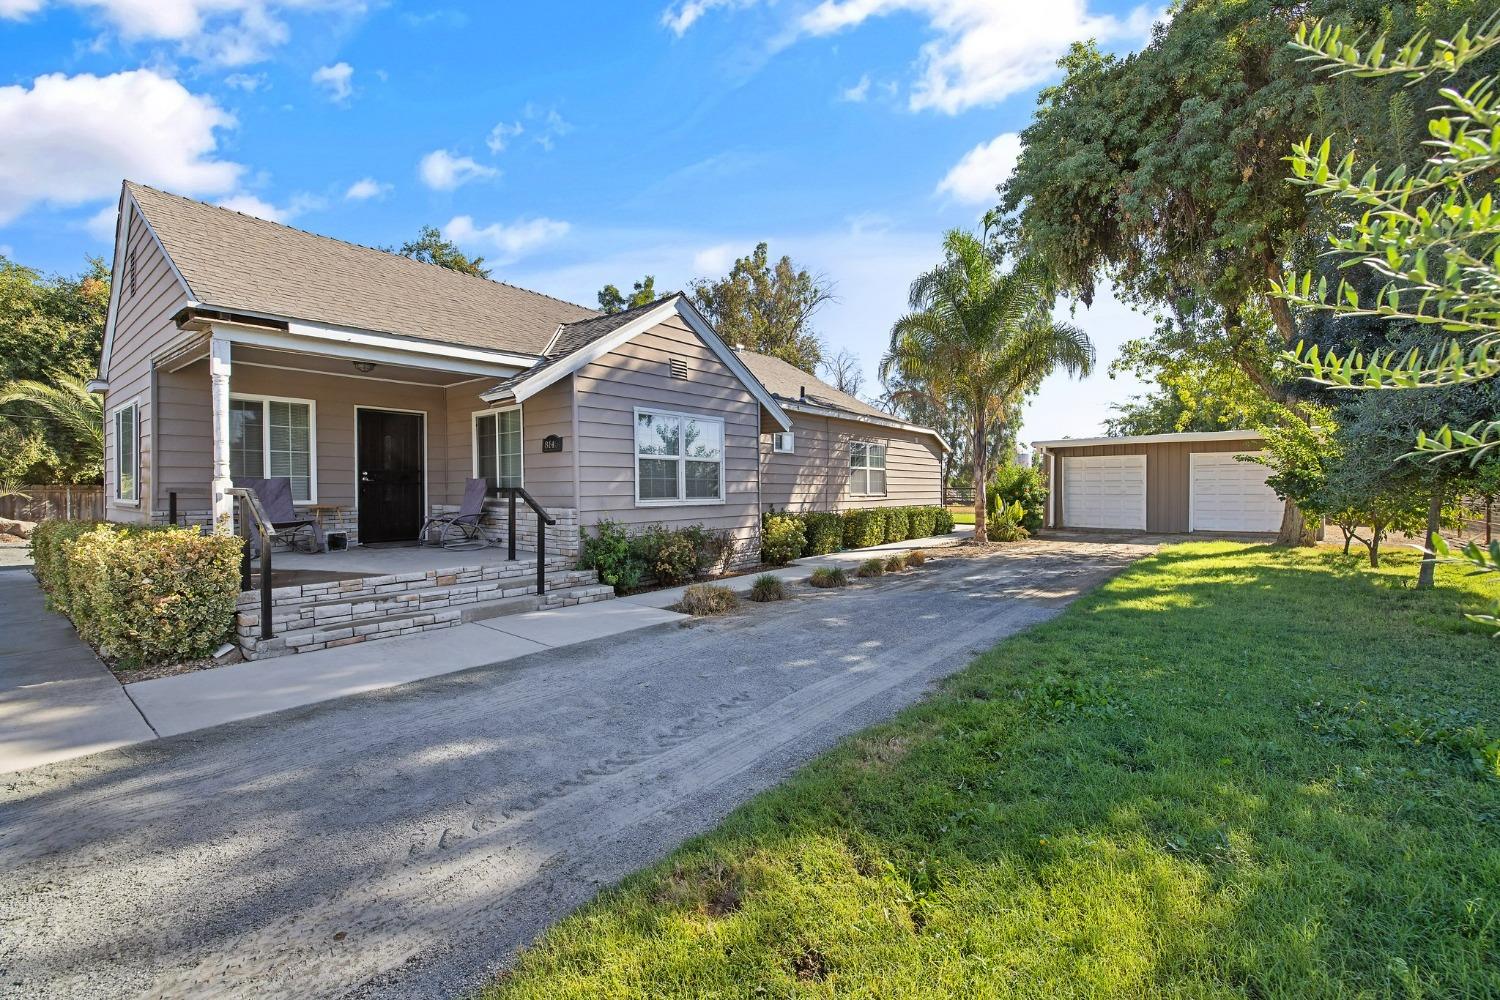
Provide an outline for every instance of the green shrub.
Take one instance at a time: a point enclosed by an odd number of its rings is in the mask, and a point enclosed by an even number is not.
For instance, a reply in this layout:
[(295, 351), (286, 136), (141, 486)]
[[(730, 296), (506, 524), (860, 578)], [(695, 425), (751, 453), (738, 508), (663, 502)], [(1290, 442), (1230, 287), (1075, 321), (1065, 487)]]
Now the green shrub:
[(67, 613), (83, 637), (124, 668), (175, 663), (208, 656), (232, 635), (239, 587), (240, 539), (232, 535), (205, 535), (195, 528), (125, 527), (103, 523), (39, 526), (35, 573), (55, 607)]
[(930, 506), (911, 507), (908, 512), (910, 523), (908, 538), (924, 538), (934, 535), (937, 515), (939, 508)]
[(1029, 533), (1022, 523), (1025, 517), (1025, 510), (1019, 502), (999, 507), (993, 521), (989, 523), (987, 530), (988, 537), (991, 541), (1010, 542), (1023, 540), (1029, 537)]
[(898, 553), (890, 556), (886, 561), (884, 567), (886, 572), (899, 572), (905, 570), (907, 565), (906, 558), (904, 555)]
[(1019, 524), (1029, 532), (1039, 530), (1043, 526), (1048, 493), (1046, 484), (1038, 467), (1007, 464), (995, 472), (986, 491), (987, 518), (995, 519), (1000, 509), (1018, 503), (1023, 511)]
[(761, 543), (761, 561), (769, 565), (782, 566), (801, 554), (805, 546), (805, 536), (801, 520), (794, 516), (779, 514), (764, 519)]
[(668, 529), (659, 525), (651, 525), (630, 540), (631, 551), (645, 567), (647, 572), (654, 581), (664, 586), (678, 586), (694, 578), (698, 570), (698, 553), (693, 544), (692, 529)]
[(30, 538), (30, 550), (33, 560), (33, 572), (46, 596), (49, 608), (69, 615), (69, 602), (68, 565), (63, 552), (65, 544), (85, 533), (93, 530), (105, 522), (50, 519), (38, 523)]
[(911, 525), (909, 508), (899, 507), (892, 507), (885, 510), (886, 523), (884, 541), (888, 543), (902, 542), (911, 536), (910, 531)]
[(690, 543), (695, 553), (696, 575), (721, 575), (728, 572), (738, 551), (738, 544), (732, 531), (728, 529), (708, 529), (701, 525), (694, 525), (678, 530)]
[(906, 553), (906, 563), (908, 567), (919, 567), (924, 565), (927, 559), (926, 553), (920, 549), (916, 549)]
[(933, 534), (940, 535), (952, 533), (954, 529), (954, 521), (952, 513), (942, 506), (934, 509), (934, 523)]
[(802, 554), (806, 556), (822, 555), (838, 551), (842, 546), (843, 527), (840, 515), (835, 512), (810, 512), (802, 515), (806, 540)]
[(847, 576), (841, 568), (834, 568), (822, 567), (815, 570), (808, 578), (808, 583), (814, 587), (825, 588), (835, 588), (847, 586)]
[(871, 578), (881, 576), (885, 570), (885, 560), (877, 557), (863, 560), (855, 574), (861, 578)]
[(622, 525), (614, 521), (606, 519), (598, 522), (592, 537), (586, 529), (580, 529), (582, 538), (579, 567), (585, 569), (596, 569), (601, 582), (614, 588), (618, 594), (623, 594), (642, 586), (648, 570), (636, 551), (632, 549), (631, 538)]
[(842, 539), (844, 548), (863, 548), (882, 544), (884, 539), (885, 519), (882, 511), (877, 509), (863, 508), (842, 512)]
[(757, 576), (752, 585), (749, 596), (752, 601), (761, 602), (771, 602), (784, 600), (788, 596), (785, 585), (781, 579), (773, 574), (768, 573)]
[(679, 611), (698, 617), (722, 614), (735, 609), (738, 605), (738, 599), (734, 592), (727, 587), (717, 584), (701, 583), (687, 587), (677, 607)]

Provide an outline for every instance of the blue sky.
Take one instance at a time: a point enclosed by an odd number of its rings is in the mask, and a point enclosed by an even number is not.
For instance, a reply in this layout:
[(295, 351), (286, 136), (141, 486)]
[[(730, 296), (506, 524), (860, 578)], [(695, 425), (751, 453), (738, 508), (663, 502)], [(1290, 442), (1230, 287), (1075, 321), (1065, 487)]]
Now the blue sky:
[[(866, 395), (876, 392), (874, 369), (912, 277), (935, 261), (944, 229), (976, 225), (1015, 154), (1016, 138), (1067, 43), (1090, 36), (1121, 52), (1144, 42), (1153, 11), (1131, 4), (1060, 0), (677, 0), (651, 3), (435, 5), (354, 0), (0, 0), (0, 252), (40, 269), (76, 272), (86, 254), (106, 254), (118, 182), (123, 176), (370, 246), (399, 243), (429, 223), (493, 263), (495, 277), (590, 305), (600, 285), (655, 274), (658, 288), (685, 287), (694, 277), (719, 274), (760, 239), (832, 280), (837, 298), (815, 320), (830, 347), (855, 350), (867, 369)], [(1051, 379), (1028, 409), (1024, 438), (1096, 434), (1109, 406), (1140, 388), (1101, 374), (1083, 383)], [(1098, 343), (1104, 368), (1122, 340), (1145, 332), (1146, 321), (1108, 299), (1075, 316)]]

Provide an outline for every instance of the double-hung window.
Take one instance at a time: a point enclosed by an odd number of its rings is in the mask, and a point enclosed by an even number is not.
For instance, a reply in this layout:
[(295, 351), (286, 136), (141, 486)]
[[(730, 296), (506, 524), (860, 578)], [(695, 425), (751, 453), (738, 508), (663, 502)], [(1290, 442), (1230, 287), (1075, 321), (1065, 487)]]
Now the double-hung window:
[(232, 478), (289, 478), (293, 502), (316, 503), (315, 440), (315, 409), (312, 401), (236, 395), (230, 399), (230, 470)]
[(116, 474), (115, 499), (129, 503), (138, 502), (139, 454), (137, 404), (133, 402), (116, 410), (114, 416), (114, 453)]
[(722, 419), (638, 407), (635, 412), (636, 476), (636, 500), (641, 505), (695, 504), (722, 503), (724, 499), (724, 448), (725, 426)]
[(886, 496), (886, 446), (880, 443), (855, 441), (850, 445), (850, 489), (852, 494), (864, 496)]
[(517, 407), (505, 410), (476, 413), (474, 417), (474, 476), (485, 480), (491, 490), (501, 487), (520, 487), (524, 485), (522, 450), (522, 410)]

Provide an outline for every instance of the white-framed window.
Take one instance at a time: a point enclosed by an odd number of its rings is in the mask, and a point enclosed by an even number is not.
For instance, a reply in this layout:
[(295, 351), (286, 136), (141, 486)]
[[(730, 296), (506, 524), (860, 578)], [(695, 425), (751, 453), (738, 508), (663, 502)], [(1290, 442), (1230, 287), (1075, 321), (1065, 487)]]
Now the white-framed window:
[(772, 436), (772, 449), (774, 453), (783, 454), (795, 454), (795, 433), (791, 431), (785, 432), (775, 432)]
[(132, 402), (118, 408), (114, 414), (115, 499), (124, 503), (137, 503), (139, 499), (139, 426), (137, 403)]
[(637, 407), (634, 411), (635, 429), (636, 503), (641, 506), (689, 504), (716, 504), (724, 502), (724, 460), (725, 426), (723, 419), (664, 410)]
[(520, 406), (506, 409), (476, 412), (473, 417), (473, 477), (485, 479), (491, 490), (500, 487), (520, 487), (524, 485), (522, 415)]
[(314, 401), (289, 398), (232, 394), (230, 401), (230, 470), (232, 478), (289, 478), (293, 502), (314, 504), (317, 500), (316, 462), (316, 410)]
[(852, 441), (850, 447), (850, 489), (852, 494), (862, 496), (886, 496), (886, 447), (883, 443)]

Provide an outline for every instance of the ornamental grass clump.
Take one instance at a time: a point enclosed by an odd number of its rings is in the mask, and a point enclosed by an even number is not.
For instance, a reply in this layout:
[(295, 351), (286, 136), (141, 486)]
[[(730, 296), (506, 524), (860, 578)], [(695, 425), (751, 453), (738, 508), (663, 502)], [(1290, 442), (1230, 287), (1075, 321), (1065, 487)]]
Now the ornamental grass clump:
[(732, 590), (722, 585), (704, 583), (687, 587), (677, 607), (683, 613), (698, 617), (714, 616), (730, 612), (738, 607), (738, 598)]
[(885, 571), (886, 564), (884, 559), (877, 557), (865, 560), (861, 563), (856, 571), (856, 575), (861, 578), (872, 578), (881, 576)]
[(842, 569), (823, 567), (815, 570), (808, 579), (808, 583), (812, 586), (827, 589), (847, 586), (848, 582), (847, 576)]
[(756, 577), (752, 585), (749, 596), (752, 601), (765, 603), (785, 600), (788, 596), (787, 590), (783, 581), (773, 574), (766, 573)]
[(923, 566), (927, 560), (926, 551), (919, 549), (910, 551), (906, 555), (906, 565), (910, 568)]
[(886, 561), (884, 567), (885, 571), (891, 573), (904, 571), (907, 567), (906, 557), (900, 553), (890, 556)]

